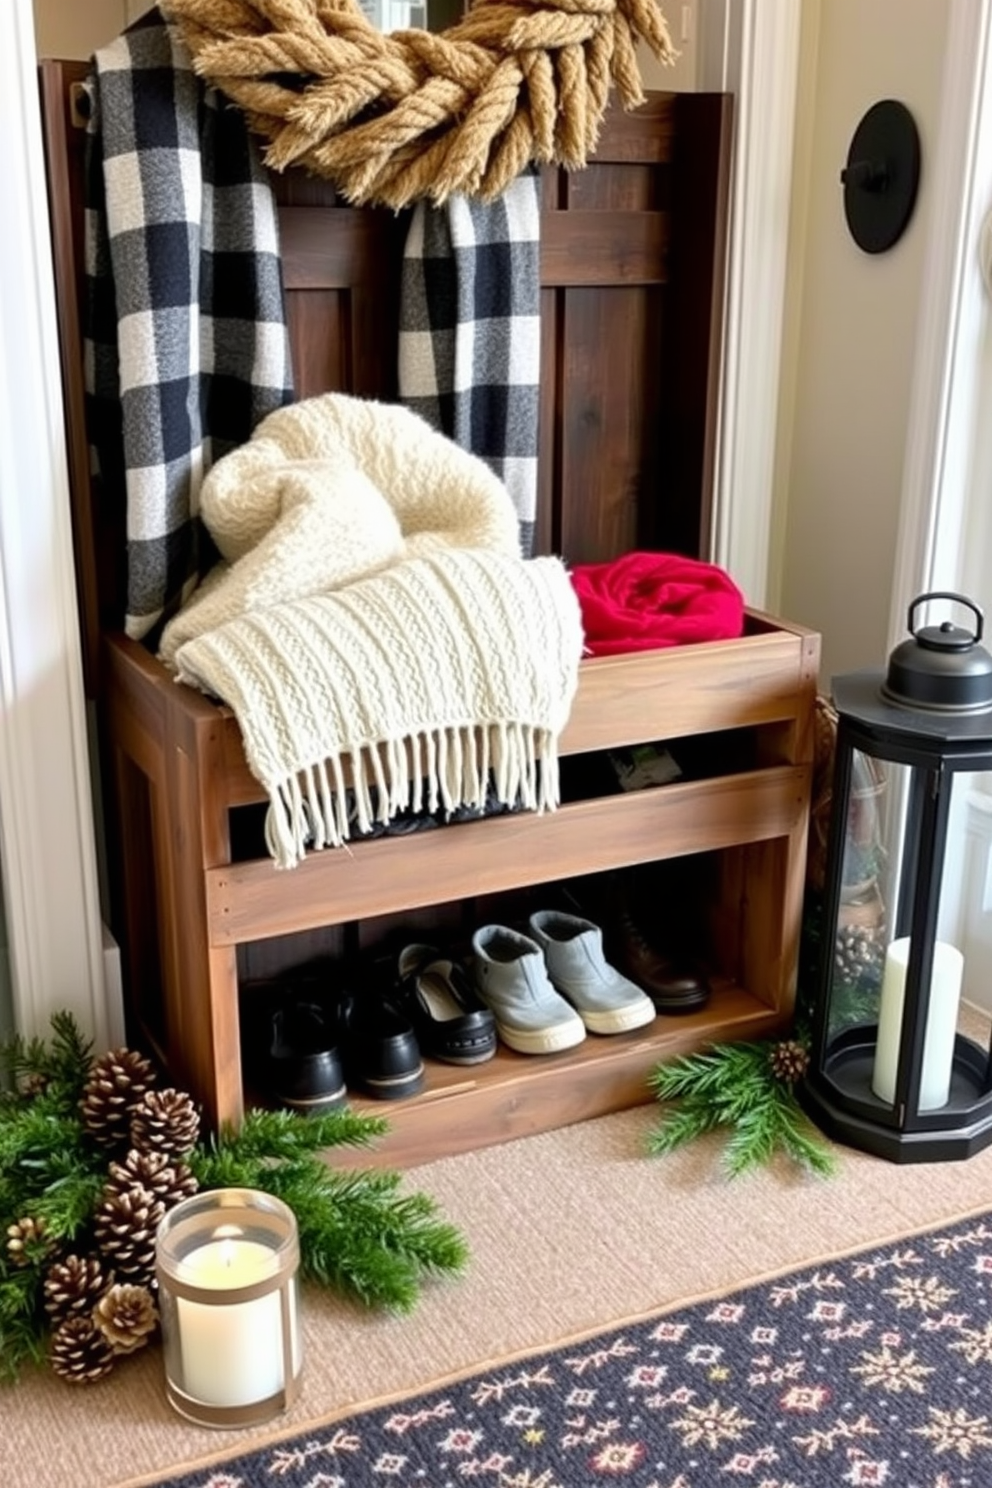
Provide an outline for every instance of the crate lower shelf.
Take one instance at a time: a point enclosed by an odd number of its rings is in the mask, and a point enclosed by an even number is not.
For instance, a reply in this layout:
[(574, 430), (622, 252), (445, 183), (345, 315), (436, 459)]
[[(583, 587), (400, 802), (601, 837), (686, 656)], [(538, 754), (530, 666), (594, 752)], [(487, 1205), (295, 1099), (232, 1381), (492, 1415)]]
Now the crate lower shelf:
[(493, 1059), (467, 1070), (427, 1060), (427, 1084), (419, 1095), (394, 1103), (354, 1098), (353, 1109), (387, 1118), (390, 1130), (369, 1149), (333, 1149), (327, 1157), (335, 1166), (409, 1168), (445, 1157), (549, 1130), (649, 1102), (648, 1074), (660, 1061), (694, 1051), (709, 1043), (769, 1037), (787, 1028), (792, 1016), (773, 1010), (733, 983), (716, 981), (707, 1006), (690, 1014), (660, 1015), (641, 1031), (607, 1037), (588, 1036), (579, 1046), (560, 1055), (524, 1056), (501, 1047)]

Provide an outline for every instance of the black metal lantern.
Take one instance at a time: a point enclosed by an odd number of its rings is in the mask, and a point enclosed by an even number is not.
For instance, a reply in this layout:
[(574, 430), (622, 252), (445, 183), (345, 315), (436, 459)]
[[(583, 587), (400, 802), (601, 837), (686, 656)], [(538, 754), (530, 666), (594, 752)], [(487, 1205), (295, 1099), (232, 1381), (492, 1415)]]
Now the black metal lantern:
[[(957, 1029), (964, 965), (961, 950), (943, 936), (942, 889), (953, 786), (959, 794), (971, 775), (992, 770), (992, 657), (980, 643), (985, 619), (979, 607), (963, 596), (942, 591), (921, 595), (908, 608), (909, 638), (894, 649), (886, 671), (859, 671), (833, 679), (833, 701), (839, 718), (822, 914), (822, 935), (809, 1069), (797, 1093), (807, 1113), (830, 1137), (897, 1162), (964, 1159), (992, 1142), (992, 1053)], [(944, 600), (967, 607), (975, 624), (964, 629), (948, 620), (925, 628), (915, 623), (924, 604)]]

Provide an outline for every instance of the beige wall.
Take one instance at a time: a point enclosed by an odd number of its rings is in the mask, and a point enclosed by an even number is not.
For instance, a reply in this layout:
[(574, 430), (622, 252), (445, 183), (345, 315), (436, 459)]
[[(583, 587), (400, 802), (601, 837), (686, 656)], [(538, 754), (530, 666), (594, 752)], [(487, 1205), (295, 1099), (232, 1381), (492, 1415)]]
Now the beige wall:
[(122, 31), (126, 25), (150, 8), (149, 0), (34, 0), (34, 15), (37, 49), (39, 57), (88, 58), (94, 50), (110, 41)]
[[(927, 167), (938, 119), (950, 0), (823, 0), (808, 7), (804, 0), (804, 50), (797, 141), (789, 299), (781, 395), (779, 458), (776, 476), (776, 609), (823, 633), (824, 676), (881, 661), (887, 651), (891, 590), (924, 255), (933, 190)], [(915, 214), (900, 242), (885, 254), (867, 255), (857, 247), (846, 228), (840, 175), (857, 122), (872, 104), (888, 96), (907, 104), (920, 130), (923, 166)]]

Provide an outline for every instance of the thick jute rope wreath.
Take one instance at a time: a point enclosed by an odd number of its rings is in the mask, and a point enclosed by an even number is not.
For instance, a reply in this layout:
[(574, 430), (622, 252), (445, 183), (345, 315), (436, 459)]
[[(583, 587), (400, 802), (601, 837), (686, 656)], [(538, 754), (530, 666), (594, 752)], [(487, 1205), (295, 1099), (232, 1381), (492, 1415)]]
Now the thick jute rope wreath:
[(676, 54), (656, 0), (483, 0), (447, 31), (407, 30), (383, 34), (365, 17), (354, 0), (163, 0), (161, 9), (177, 24), (198, 73), (244, 111), (250, 128), (268, 141), (264, 161), (278, 171), (295, 164), (331, 181), (351, 203), (376, 203), (399, 209), (422, 197), (441, 204), (452, 192), (492, 200), (530, 162), (581, 169), (594, 149), (612, 86), (625, 110), (645, 100), (635, 47), (642, 39), (661, 62), (671, 62)]

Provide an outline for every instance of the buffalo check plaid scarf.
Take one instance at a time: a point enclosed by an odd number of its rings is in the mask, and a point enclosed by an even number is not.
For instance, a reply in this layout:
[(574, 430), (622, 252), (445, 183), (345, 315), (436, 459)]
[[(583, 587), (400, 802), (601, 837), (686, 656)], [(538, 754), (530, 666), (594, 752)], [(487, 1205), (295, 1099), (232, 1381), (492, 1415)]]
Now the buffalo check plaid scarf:
[(401, 285), (399, 353), (399, 396), (402, 401), (462, 447), (481, 457), (507, 486), (518, 514), (522, 556), (531, 555), (536, 514), (540, 331), (540, 174), (532, 167), (516, 178), (498, 199), (487, 203), (455, 195), (440, 207), (420, 201), (413, 209), (405, 243)]
[(88, 427), (107, 512), (124, 509), (126, 532), (126, 632), (143, 639), (183, 602), (217, 556), (197, 513), (199, 486), (206, 471), (222, 454), (245, 441), (263, 416), (292, 398), (276, 215), (266, 175), (242, 114), (198, 80), (176, 30), (154, 9), (94, 57), (90, 73), (86, 181), (86, 371)]

